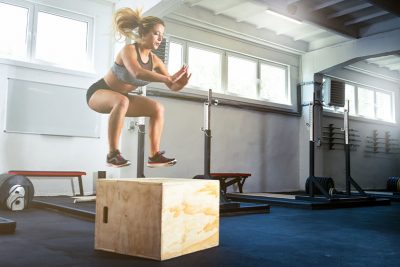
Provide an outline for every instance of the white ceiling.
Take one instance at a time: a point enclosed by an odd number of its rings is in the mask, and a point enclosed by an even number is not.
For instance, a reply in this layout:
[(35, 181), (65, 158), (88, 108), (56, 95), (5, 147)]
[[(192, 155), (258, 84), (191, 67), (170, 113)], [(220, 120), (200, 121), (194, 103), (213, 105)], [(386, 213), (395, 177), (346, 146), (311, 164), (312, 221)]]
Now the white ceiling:
[[(218, 21), (216, 18), (220, 17), (229, 18), (233, 23), (250, 25), (261, 34), (266, 30), (278, 37), (288, 37), (294, 42), (305, 42), (308, 48), (305, 52), (311, 51), (381, 32), (400, 28), (400, 20), (399, 15), (391, 13), (380, 6), (374, 5), (374, 1), (360, 0), (345, 1), (341, 0), (226, 0), (184, 0), (185, 8), (176, 10), (173, 14), (185, 15), (188, 8), (200, 11), (205, 10), (214, 16), (213, 22)], [(366, 60), (365, 62), (393, 71), (400, 75), (400, 55), (396, 54)]]
[(202, 7), (212, 12), (217, 16), (226, 16), (234, 20), (239, 23), (247, 23), (252, 25), (258, 29), (267, 29), (278, 35), (285, 35), (290, 37), (295, 41), (301, 40), (309, 43), (310, 50), (313, 50), (352, 39), (348, 37), (344, 37), (312, 24), (305, 22), (297, 21), (281, 15), (279, 13), (271, 12), (266, 4), (259, 1), (247, 0), (222, 0), (218, 1), (212, 0), (204, 0), (200, 1), (196, 0), (189, 0), (188, 3), (191, 7)]

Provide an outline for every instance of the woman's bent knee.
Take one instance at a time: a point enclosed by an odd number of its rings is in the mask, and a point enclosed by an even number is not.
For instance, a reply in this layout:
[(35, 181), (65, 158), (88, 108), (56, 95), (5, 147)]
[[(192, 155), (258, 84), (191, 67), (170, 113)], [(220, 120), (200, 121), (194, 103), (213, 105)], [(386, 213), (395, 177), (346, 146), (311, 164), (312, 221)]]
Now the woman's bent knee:
[(117, 108), (127, 110), (129, 106), (130, 102), (128, 98), (128, 97), (122, 95), (120, 96), (114, 101), (113, 102), (113, 108)]
[(157, 116), (163, 116), (164, 114), (164, 106), (161, 104), (157, 102), (155, 105), (154, 110), (154, 115)]

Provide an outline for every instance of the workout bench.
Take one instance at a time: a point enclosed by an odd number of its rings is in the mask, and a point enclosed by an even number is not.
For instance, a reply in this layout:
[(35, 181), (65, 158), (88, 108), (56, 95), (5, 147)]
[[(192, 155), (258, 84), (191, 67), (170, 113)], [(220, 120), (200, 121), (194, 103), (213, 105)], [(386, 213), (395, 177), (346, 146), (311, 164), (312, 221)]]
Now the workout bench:
[(210, 173), (210, 176), (214, 179), (218, 179), (220, 182), (221, 189), (226, 195), (227, 188), (232, 185), (237, 184), (239, 188), (239, 192), (243, 194), (243, 186), (245, 182), (245, 180), (252, 174), (248, 173)]
[[(80, 196), (83, 196), (84, 194), (82, 180), (82, 176), (87, 174), (85, 173), (87, 172), (73, 171), (28, 171), (12, 170), (8, 172), (8, 174), (21, 175), (35, 177), (77, 177), (78, 179), (79, 186)], [(74, 193), (74, 188), (73, 191)]]

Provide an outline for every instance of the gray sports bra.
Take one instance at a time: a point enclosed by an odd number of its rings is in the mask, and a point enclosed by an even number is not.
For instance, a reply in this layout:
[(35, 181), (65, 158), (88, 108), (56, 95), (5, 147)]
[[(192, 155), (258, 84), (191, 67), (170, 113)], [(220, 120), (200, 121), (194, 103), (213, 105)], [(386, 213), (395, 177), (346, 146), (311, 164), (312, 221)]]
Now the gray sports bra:
[[(117, 78), (119, 80), (123, 82), (131, 84), (137, 86), (144, 86), (150, 83), (149, 81), (146, 81), (138, 79), (129, 72), (125, 67), (125, 66), (117, 64), (115, 61), (111, 68), (111, 70)], [(138, 61), (142, 68), (149, 70), (152, 70), (153, 68), (152, 58), (151, 54), (150, 54), (148, 63), (144, 63), (141, 58), (138, 49), (136, 42), (135, 45), (134, 43), (136, 49)]]

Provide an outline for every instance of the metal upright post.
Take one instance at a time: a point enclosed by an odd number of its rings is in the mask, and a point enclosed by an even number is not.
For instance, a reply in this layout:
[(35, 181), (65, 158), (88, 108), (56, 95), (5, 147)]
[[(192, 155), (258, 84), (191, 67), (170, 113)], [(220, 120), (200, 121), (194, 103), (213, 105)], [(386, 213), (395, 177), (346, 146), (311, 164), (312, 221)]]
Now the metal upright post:
[(349, 135), (349, 124), (348, 120), (349, 106), (349, 101), (347, 100), (345, 104), (344, 113), (344, 126), (345, 146), (345, 160), (346, 180), (346, 193), (349, 197), (351, 194), (350, 173), (350, 154)]
[(210, 112), (212, 101), (212, 91), (210, 88), (208, 94), (208, 99), (204, 104), (204, 126), (202, 130), (204, 131), (204, 145), (205, 143), (204, 152), (204, 173), (205, 179), (210, 179), (210, 173), (211, 151), (211, 140), (210, 117)]
[(345, 144), (345, 158), (346, 178), (346, 193), (349, 197), (351, 194), (351, 185), (353, 185), (359, 193), (363, 196), (367, 196), (364, 190), (355, 182), (351, 176), (350, 165), (350, 153), (349, 132), (349, 100), (347, 100), (346, 103), (344, 111), (344, 124)]
[[(211, 105), (218, 105), (218, 101), (212, 99), (212, 89), (209, 89), (208, 94), (208, 99), (204, 103), (204, 126), (201, 128), (204, 133), (204, 139), (205, 143), (204, 152), (204, 174), (203, 179), (213, 179), (211, 176), (211, 137), (212, 139), (210, 122), (211, 120)], [(233, 202), (229, 202), (225, 194), (221, 188), (220, 195), (220, 204), (227, 207), (237, 207), (240, 205)]]
[[(136, 125), (138, 129), (137, 160), (137, 178), (145, 178), (144, 171), (144, 158), (145, 152), (144, 154), (145, 146), (145, 117), (139, 117), (136, 123)], [(140, 90), (139, 94), (145, 96), (146, 94), (146, 88), (144, 85)]]
[(309, 187), (310, 196), (314, 198), (314, 189), (313, 191), (315, 181), (314, 166), (314, 160), (315, 162), (314, 153), (314, 148), (315, 150), (314, 143), (314, 120), (313, 116), (314, 112), (313, 111), (314, 107), (314, 103), (310, 101), (309, 110), (309, 125), (310, 129), (309, 146), (309, 154), (310, 152), (309, 159), (309, 180), (310, 178)]
[(138, 140), (137, 159), (137, 178), (143, 178), (145, 177), (144, 172), (144, 155), (145, 135), (145, 124), (141, 122), (137, 122), (138, 134)]
[(309, 105), (310, 109), (309, 118), (310, 133), (309, 148), (309, 154), (310, 152), (309, 158), (310, 162), (309, 163), (309, 187), (310, 197), (314, 197), (314, 185), (318, 188), (323, 195), (328, 199), (331, 199), (331, 196), (329, 194), (318, 181), (315, 176), (315, 154), (314, 127), (314, 109), (316, 104), (315, 101), (315, 94), (314, 92), (313, 100)]

